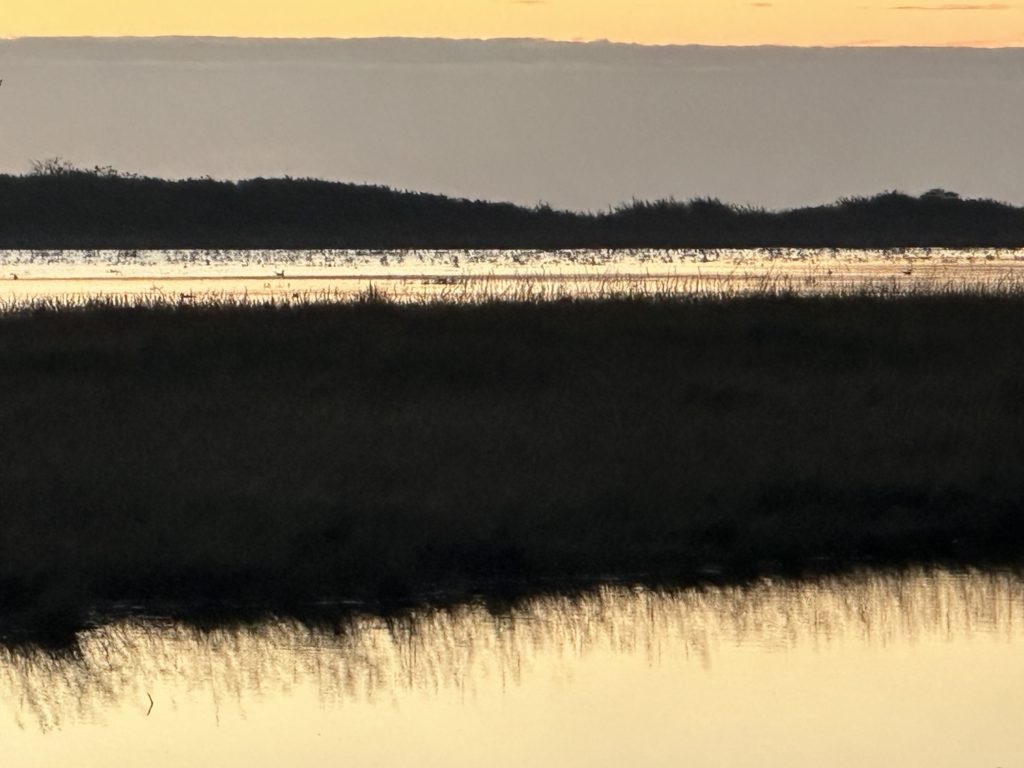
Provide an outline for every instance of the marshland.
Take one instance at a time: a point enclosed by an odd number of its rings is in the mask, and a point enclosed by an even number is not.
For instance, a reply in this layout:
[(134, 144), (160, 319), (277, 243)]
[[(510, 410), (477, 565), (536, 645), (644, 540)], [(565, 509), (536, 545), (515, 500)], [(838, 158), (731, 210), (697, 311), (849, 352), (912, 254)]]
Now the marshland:
[[(1020, 50), (829, 49), (843, 40), (896, 40), (897, 28), (994, 42), (1009, 31), (1007, 8), (875, 8), (878, 29), (855, 30), (873, 11), (825, 9), (834, 33), (807, 39), (813, 50), (511, 41), (165, 38), (0, 40), (0, 673), (0, 752), (4, 766), (104, 765), (693, 766), (1007, 766), (1020, 763), (1024, 672), (1023, 454), (1024, 201), (1019, 184)], [(617, 19), (615, 36), (660, 13), (659, 34), (697, 34), (715, 15), (639, 4)], [(782, 4), (727, 12), (731, 32), (798, 28), (802, 11)], [(573, 17), (566, 3), (470, 4), (501, 18)], [(579, 4), (578, 36), (617, 0)], [(278, 8), (274, 34), (303, 13), (302, 1)], [(27, 161), (59, 149), (75, 160)]]
[(179, 615), (314, 615), (325, 605), (356, 605), (386, 612), (400, 606), (483, 597), (500, 599), (611, 582), (682, 584), (917, 564), (1018, 566), (1022, 542), (1024, 357), (1019, 344), (1024, 294), (1006, 282), (966, 289), (864, 290), (802, 295), (783, 289), (731, 295), (633, 294), (578, 298), (398, 302), (375, 290), (345, 301), (95, 301), (18, 304), (0, 316), (0, 459), (3, 481), (0, 593), (5, 637), (62, 643), (119, 605)]
[[(1016, 750), (1020, 667), (1024, 461), (1021, 250), (992, 247), (821, 248), (311, 249), (21, 249), (0, 252), (0, 722), (8, 759), (29, 767), (108, 753), (102, 742), (116, 731), (118, 755), (158, 766), (204, 761), (218, 743), (224, 765), (275, 764), (300, 756), (445, 764), (519, 764), (539, 752), (562, 762), (674, 764), (695, 748), (742, 765), (763, 765), (765, 743), (784, 765), (877, 764), (928, 755), (930, 765), (960, 765), (964, 740), (935, 732), (981, 734), (969, 755), (999, 763)], [(851, 722), (876, 734), (870, 739), (850, 737)]]

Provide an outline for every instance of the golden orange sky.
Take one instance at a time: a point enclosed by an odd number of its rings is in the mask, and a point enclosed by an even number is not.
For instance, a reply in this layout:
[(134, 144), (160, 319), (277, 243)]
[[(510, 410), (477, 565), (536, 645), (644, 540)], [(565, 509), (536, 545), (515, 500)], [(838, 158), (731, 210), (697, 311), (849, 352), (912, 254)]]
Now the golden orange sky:
[(926, 0), (551, 0), (177, 0), (165, 3), (131, 0), (4, 0), (0, 18), (0, 37), (34, 36), (199, 35), (266, 37), (361, 37), (396, 36), (467, 38), (530, 37), (566, 40), (608, 40), (649, 44), (690, 43), (721, 45), (963, 45), (992, 47), (1024, 45), (1024, 2), (987, 3), (983, 2), (945, 3)]

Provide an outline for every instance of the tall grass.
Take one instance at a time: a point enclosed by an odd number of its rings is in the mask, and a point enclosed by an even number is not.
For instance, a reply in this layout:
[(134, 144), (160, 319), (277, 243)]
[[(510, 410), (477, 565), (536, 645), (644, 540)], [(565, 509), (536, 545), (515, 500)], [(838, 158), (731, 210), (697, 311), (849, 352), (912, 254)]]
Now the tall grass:
[(517, 304), (583, 300), (594, 301), (624, 300), (721, 301), (743, 298), (815, 297), (822, 298), (902, 298), (935, 296), (1010, 297), (1024, 295), (1024, 274), (1013, 271), (975, 276), (939, 277), (902, 277), (888, 276), (845, 278), (823, 273), (789, 274), (767, 268), (706, 275), (633, 275), (569, 273), (527, 278), (510, 275), (475, 275), (352, 281), (344, 287), (304, 288), (251, 293), (230, 289), (192, 290), (186, 293), (144, 291), (50, 294), (0, 295), (0, 315), (103, 309), (161, 309), (184, 307), (219, 309), (302, 306), (377, 302), (424, 306), (439, 304), (480, 305), (495, 303)]
[(168, 601), (297, 610), (325, 597), (381, 603), (475, 590), (506, 592), (613, 577), (674, 581), (871, 562), (1019, 562), (1024, 542), (1024, 346), (1024, 298), (1015, 286), (977, 293), (871, 290), (852, 295), (801, 296), (775, 288), (752, 295), (549, 300), (552, 296), (401, 304), (373, 291), (350, 303), (149, 302), (139, 307), (112, 298), (70, 307), (55, 301), (10, 309), (0, 319), (0, 632), (19, 626), (57, 632), (81, 625), (91, 607), (126, 600), (151, 606)]

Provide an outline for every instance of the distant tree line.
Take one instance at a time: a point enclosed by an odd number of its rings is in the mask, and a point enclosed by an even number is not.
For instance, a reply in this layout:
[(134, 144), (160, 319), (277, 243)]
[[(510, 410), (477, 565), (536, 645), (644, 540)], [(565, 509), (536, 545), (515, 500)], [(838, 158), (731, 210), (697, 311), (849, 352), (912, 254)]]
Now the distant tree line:
[(104, 166), (85, 171), (58, 159), (37, 162), (29, 175), (0, 175), (0, 248), (520, 248), (719, 247), (1024, 247), (1024, 209), (992, 200), (964, 199), (940, 188), (916, 197), (891, 191), (867, 198), (844, 198), (831, 205), (776, 211), (730, 205), (714, 199), (635, 201), (603, 213), (562, 212), (543, 204), (533, 208), (311, 179), (253, 179), (235, 182), (204, 178), (173, 181), (125, 174)]

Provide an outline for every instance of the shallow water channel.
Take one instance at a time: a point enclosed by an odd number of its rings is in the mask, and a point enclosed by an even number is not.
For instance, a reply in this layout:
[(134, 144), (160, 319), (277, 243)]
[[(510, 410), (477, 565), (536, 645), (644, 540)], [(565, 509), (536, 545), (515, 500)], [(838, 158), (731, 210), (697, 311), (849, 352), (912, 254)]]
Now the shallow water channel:
[(53, 251), (0, 251), (0, 310), (16, 308), (27, 303), (56, 302), (63, 306), (99, 299), (115, 298), (133, 303), (197, 302), (318, 302), (350, 299), (371, 289), (396, 301), (448, 300), (541, 299), (631, 294), (694, 295), (735, 295), (781, 291), (796, 294), (957, 290), (1021, 290), (1024, 259), (1023, 250), (991, 249), (960, 250), (921, 248), (892, 250), (770, 249), (657, 250), (653, 249), (529, 251), (485, 250), (470, 251), (422, 250), (362, 251), (309, 250)]
[(872, 573), (808, 582), (763, 581), (750, 586), (661, 592), (610, 586), (577, 598), (540, 597), (496, 616), (481, 606), (425, 611), (391, 621), (363, 615), (335, 629), (312, 629), (290, 622), (208, 632), (162, 620), (130, 620), (87, 631), (75, 654), (58, 657), (40, 652), (0, 651), (0, 754), (9, 766), (205, 765), (570, 766), (1013, 766), (1024, 762), (1024, 580), (1006, 573), (916, 571), (900, 575)]

